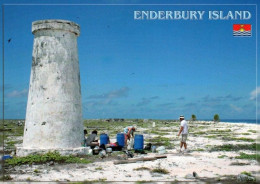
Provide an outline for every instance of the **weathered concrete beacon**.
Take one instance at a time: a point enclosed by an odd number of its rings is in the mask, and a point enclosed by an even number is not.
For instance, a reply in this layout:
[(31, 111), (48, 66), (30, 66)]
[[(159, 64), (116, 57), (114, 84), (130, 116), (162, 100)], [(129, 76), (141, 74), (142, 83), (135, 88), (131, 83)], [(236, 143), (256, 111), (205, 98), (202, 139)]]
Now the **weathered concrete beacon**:
[(32, 23), (32, 32), (34, 35), (34, 42), (33, 47), (32, 62), (29, 91), (23, 141), (23, 147), (17, 148), (17, 155), (22, 156), (37, 152), (46, 152), (52, 150), (56, 150), (64, 154), (85, 154), (87, 149), (81, 146), (83, 138), (82, 106), (81, 101), (81, 94), (80, 77), (78, 57), (77, 38), (80, 33), (80, 27), (75, 23), (63, 20), (40, 20)]

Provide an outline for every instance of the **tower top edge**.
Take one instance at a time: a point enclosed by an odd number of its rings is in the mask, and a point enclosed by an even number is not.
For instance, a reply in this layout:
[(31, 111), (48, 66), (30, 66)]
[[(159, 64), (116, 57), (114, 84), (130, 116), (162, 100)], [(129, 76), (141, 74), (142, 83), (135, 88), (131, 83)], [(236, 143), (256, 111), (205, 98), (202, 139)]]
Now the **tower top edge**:
[(77, 36), (81, 35), (80, 34), (80, 26), (74, 22), (66, 20), (54, 19), (49, 19), (47, 20), (40, 20), (32, 22), (32, 32), (33, 34), (38, 31), (41, 30), (61, 30), (68, 31), (73, 33)]

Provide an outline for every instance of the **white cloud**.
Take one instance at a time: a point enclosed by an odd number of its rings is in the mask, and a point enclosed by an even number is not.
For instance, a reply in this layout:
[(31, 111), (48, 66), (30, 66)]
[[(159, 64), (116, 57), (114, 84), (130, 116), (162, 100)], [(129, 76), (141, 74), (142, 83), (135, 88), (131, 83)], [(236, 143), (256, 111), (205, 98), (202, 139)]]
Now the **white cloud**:
[(260, 93), (260, 86), (257, 87), (257, 88), (250, 93), (250, 100), (255, 100), (257, 96), (258, 97)]
[(26, 89), (19, 91), (15, 90), (11, 92), (6, 94), (7, 97), (13, 98), (27, 96), (27, 90)]
[(238, 112), (241, 112), (242, 110), (243, 109), (232, 104), (230, 104), (230, 107), (234, 110)]
[(87, 98), (92, 99), (112, 99), (116, 98), (127, 97), (130, 89), (127, 87), (123, 87), (117, 90), (111, 91), (110, 92), (98, 95), (92, 95)]

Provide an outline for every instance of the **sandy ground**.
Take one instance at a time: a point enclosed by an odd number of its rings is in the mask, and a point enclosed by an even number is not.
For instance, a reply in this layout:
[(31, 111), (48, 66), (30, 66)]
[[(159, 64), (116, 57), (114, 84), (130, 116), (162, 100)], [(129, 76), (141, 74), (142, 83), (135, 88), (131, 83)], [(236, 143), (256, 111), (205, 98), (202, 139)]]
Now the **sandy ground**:
[[(188, 146), (189, 152), (185, 153), (179, 151), (179, 140), (177, 136), (177, 132), (171, 132), (169, 128), (169, 134), (165, 135), (165, 137), (171, 138), (175, 146), (173, 149), (167, 149), (165, 154), (167, 158), (150, 161), (115, 165), (112, 160), (107, 159), (98, 161), (87, 165), (81, 164), (68, 164), (60, 165), (56, 164), (50, 165), (34, 165), (30, 166), (26, 165), (20, 166), (16, 166), (10, 174), (12, 181), (96, 181), (155, 181), (153, 182), (160, 181), (200, 181), (200, 179), (217, 179), (222, 180), (227, 179), (232, 176), (236, 176), (244, 171), (250, 172), (254, 176), (259, 177), (260, 169), (259, 163), (255, 160), (234, 159), (241, 152), (252, 154), (256, 151), (240, 150), (242, 151), (216, 151), (210, 152), (209, 149), (215, 145), (232, 144), (252, 144), (252, 142), (243, 142), (235, 140), (229, 141), (216, 138), (214, 139), (205, 137), (207, 136), (211, 130), (224, 130), (231, 129), (231, 132), (235, 134), (237, 138), (242, 137), (250, 138), (256, 140), (258, 133), (253, 133), (248, 130), (259, 130), (260, 126), (252, 124), (232, 123), (223, 123), (213, 124), (212, 122), (200, 122), (192, 126), (205, 127), (200, 130), (206, 133), (199, 136), (193, 136), (191, 132), (188, 138)], [(161, 168), (167, 170), (169, 174), (163, 174), (151, 172), (153, 168)], [(146, 155), (135, 155), (135, 158), (159, 155), (158, 153), (150, 153)], [(198, 174), (197, 178), (189, 177), (194, 171)], [(134, 170), (141, 167), (146, 167), (151, 169), (149, 170)], [(153, 135), (144, 134), (144, 137), (153, 137)], [(233, 165), (233, 163), (241, 163), (244, 165)], [(222, 155), (226, 156), (223, 158), (217, 158)], [(205, 149), (202, 151), (195, 151), (199, 149)], [(206, 129), (204, 124), (209, 126)], [(37, 173), (34, 171), (36, 170), (40, 171)], [(211, 126), (207, 123), (212, 123)], [(144, 131), (142, 129), (138, 131)]]

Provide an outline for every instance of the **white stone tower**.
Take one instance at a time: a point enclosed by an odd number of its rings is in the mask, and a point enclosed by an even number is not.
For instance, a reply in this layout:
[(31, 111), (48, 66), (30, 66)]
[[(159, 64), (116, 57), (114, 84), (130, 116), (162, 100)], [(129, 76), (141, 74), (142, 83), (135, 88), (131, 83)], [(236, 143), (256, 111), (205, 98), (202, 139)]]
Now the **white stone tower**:
[(80, 27), (75, 23), (63, 20), (40, 20), (32, 23), (32, 32), (34, 35), (34, 39), (31, 71), (29, 92), (27, 104), (26, 118), (24, 132), (23, 143), (23, 147), (17, 148), (17, 156), (24, 156), (35, 152), (39, 153), (56, 150), (63, 154), (85, 154), (87, 149), (81, 146), (83, 139), (83, 128), (82, 113), (81, 94), (80, 77), (78, 57), (77, 38), (80, 33)]

